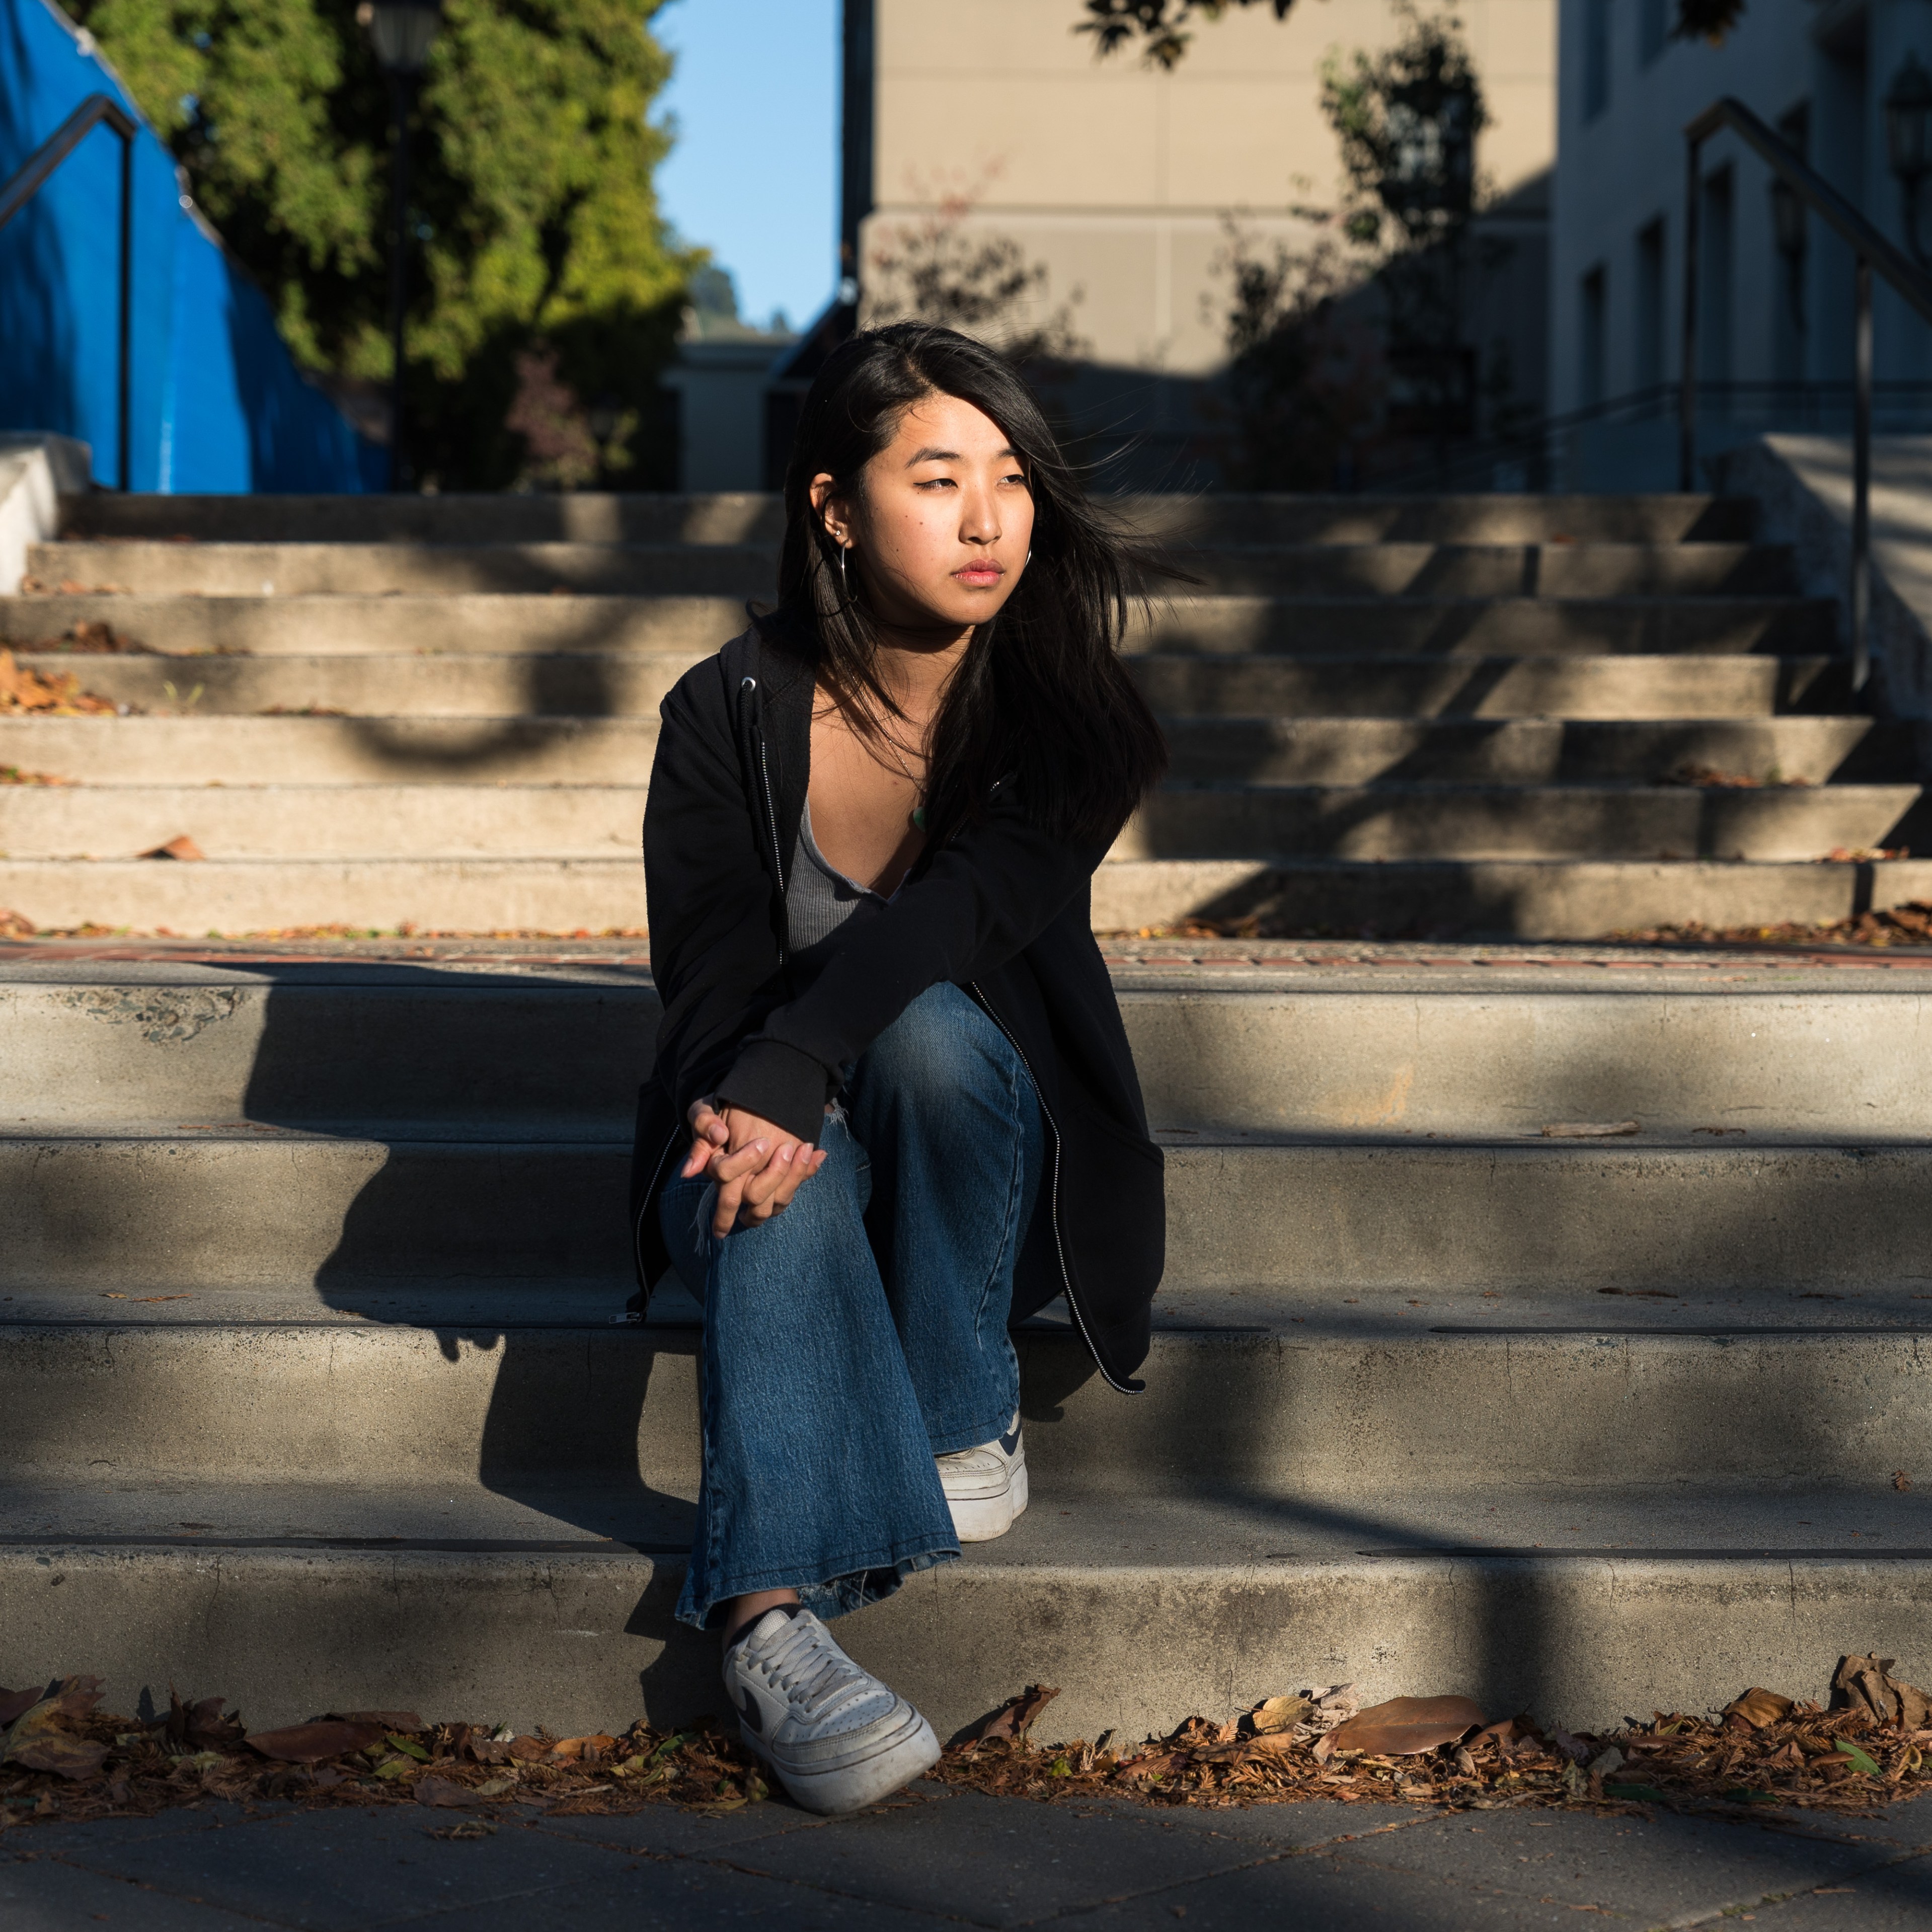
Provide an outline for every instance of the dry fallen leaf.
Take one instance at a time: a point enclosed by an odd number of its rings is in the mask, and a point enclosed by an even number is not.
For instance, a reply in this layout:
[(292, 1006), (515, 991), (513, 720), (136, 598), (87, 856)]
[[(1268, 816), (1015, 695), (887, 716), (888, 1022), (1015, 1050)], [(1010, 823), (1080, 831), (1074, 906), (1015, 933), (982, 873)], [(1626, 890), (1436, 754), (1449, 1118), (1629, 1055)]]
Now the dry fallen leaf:
[(1784, 1720), (1792, 1711), (1794, 1700), (1761, 1688), (1751, 1688), (1723, 1709), (1724, 1717), (1738, 1716), (1754, 1729), (1761, 1729)]
[(1252, 1731), (1257, 1736), (1291, 1730), (1295, 1725), (1304, 1723), (1316, 1708), (1312, 1700), (1306, 1696), (1282, 1696), (1268, 1698), (1248, 1713)]
[(105, 1743), (84, 1739), (58, 1731), (50, 1731), (10, 1751), (7, 1762), (26, 1769), (52, 1772), (70, 1780), (85, 1780), (99, 1772), (108, 1752)]
[(1896, 1723), (1910, 1732), (1922, 1727), (1932, 1709), (1932, 1698), (1917, 1687), (1891, 1677), (1894, 1659), (1849, 1654), (1842, 1658), (1832, 1682), (1832, 1691), (1880, 1725)]
[(472, 1788), (452, 1780), (433, 1774), (425, 1774), (415, 1780), (412, 1792), (416, 1803), (434, 1807), (461, 1807), (476, 1802), (476, 1793)]
[(1911, 1477), (1904, 1470), (1897, 1470), (1892, 1473), (1892, 1484), (1895, 1491), (1909, 1492), (1912, 1486)]
[(1022, 1695), (1010, 1700), (980, 1726), (976, 1735), (980, 1742), (1000, 1739), (1023, 1740), (1029, 1727), (1052, 1700), (1059, 1694), (1058, 1687), (1030, 1685)]
[(261, 1755), (280, 1761), (300, 1764), (314, 1764), (383, 1742), (388, 1727), (378, 1723), (325, 1720), (248, 1736), (247, 1744)]
[(1550, 1138), (1581, 1138), (1624, 1137), (1636, 1134), (1641, 1130), (1640, 1123), (1634, 1120), (1616, 1123), (1559, 1123), (1545, 1125), (1541, 1130), (1543, 1136)]
[(480, 1840), (495, 1834), (498, 1828), (495, 1823), (473, 1816), (449, 1826), (428, 1829), (425, 1834), (434, 1838), (455, 1842)]
[(206, 856), (191, 837), (184, 833), (165, 843), (137, 855), (142, 860), (202, 862)]
[(1429, 1698), (1400, 1697), (1364, 1709), (1326, 1735), (1324, 1756), (1336, 1750), (1356, 1750), (1379, 1756), (1411, 1755), (1455, 1742), (1484, 1721), (1481, 1708), (1466, 1696), (1444, 1696)]

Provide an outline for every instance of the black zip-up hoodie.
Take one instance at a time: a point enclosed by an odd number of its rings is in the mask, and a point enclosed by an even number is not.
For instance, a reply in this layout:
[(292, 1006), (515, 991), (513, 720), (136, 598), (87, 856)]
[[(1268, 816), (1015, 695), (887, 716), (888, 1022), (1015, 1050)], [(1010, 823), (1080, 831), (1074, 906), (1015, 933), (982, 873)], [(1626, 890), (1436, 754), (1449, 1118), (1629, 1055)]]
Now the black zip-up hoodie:
[(1036, 827), (1002, 787), (982, 821), (923, 854), (890, 904), (863, 904), (830, 937), (802, 953), (788, 953), (784, 898), (808, 785), (812, 669), (754, 628), (686, 674), (664, 700), (643, 830), (652, 968), (664, 1008), (652, 1076), (640, 1090), (631, 1208), (640, 1288), (645, 1294), (670, 1264), (657, 1223), (656, 1198), (688, 1142), (686, 1111), (700, 1095), (716, 1094), (814, 1144), (842, 1074), (921, 992), (944, 981), (966, 989), (1010, 1038), (1030, 1070), (1046, 1118), (1048, 1166), (1016, 1271), (1012, 1318), (1023, 1319), (1064, 1291), (1077, 1324), (1107, 1381), (1127, 1392), (1148, 1348), (1150, 1305), (1165, 1265), (1162, 1155), (1148, 1136), (1138, 1082), (1112, 988), (1090, 931), (1090, 878), (1103, 854), (1059, 844)]

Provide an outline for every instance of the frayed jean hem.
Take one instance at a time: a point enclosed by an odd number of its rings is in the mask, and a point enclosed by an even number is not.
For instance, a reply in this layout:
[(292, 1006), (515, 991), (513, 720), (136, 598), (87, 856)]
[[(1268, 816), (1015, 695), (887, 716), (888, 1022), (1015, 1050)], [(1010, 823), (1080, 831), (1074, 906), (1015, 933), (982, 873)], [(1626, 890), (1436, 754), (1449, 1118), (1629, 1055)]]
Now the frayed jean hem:
[(675, 1612), (676, 1620), (698, 1630), (715, 1628), (716, 1615), (722, 1604), (741, 1596), (775, 1589), (795, 1588), (802, 1606), (826, 1622), (891, 1597), (910, 1575), (958, 1559), (960, 1552), (956, 1543), (935, 1544), (896, 1556), (884, 1553), (848, 1559), (853, 1567), (822, 1581), (800, 1582), (796, 1570), (775, 1570), (708, 1584), (701, 1609), (696, 1594), (696, 1567), (688, 1570)]

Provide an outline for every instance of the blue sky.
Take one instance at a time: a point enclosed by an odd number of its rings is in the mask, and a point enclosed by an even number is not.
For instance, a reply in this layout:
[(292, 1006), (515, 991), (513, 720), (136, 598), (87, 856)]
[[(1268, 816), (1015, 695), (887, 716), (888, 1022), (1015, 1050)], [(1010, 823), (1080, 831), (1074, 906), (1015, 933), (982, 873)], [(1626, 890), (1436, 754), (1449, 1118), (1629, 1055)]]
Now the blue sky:
[(742, 315), (758, 323), (782, 308), (795, 328), (808, 322), (831, 295), (836, 280), (838, 20), (838, 0), (672, 0), (653, 18), (652, 32), (678, 57), (673, 80), (659, 98), (658, 118), (675, 120), (679, 140), (656, 178), (662, 208), (686, 240), (706, 246), (736, 280)]

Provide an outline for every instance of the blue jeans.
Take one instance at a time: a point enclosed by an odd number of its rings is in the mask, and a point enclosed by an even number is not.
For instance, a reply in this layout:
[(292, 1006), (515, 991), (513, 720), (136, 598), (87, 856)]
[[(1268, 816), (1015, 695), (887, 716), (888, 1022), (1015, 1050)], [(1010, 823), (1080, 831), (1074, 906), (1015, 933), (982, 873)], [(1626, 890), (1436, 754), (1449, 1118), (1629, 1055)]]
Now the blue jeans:
[(991, 1441), (1008, 1429), (1018, 1406), (1018, 1366), (1006, 1329), (1015, 1263), (1033, 1210), (1043, 1154), (1040, 1111), (1025, 1066), (1003, 1033), (963, 991), (942, 983), (916, 1000), (851, 1070), (844, 1107), (828, 1109), (821, 1143), (829, 1157), (781, 1214), (718, 1239), (710, 1232), (714, 1189), (706, 1180), (674, 1179), (660, 1196), (661, 1224), (680, 1276), (704, 1304), (702, 1473), (694, 1550), (676, 1615), (703, 1628), (727, 1598), (790, 1586), (821, 1618), (838, 1616), (892, 1594), (907, 1575), (958, 1555), (934, 1456)]

